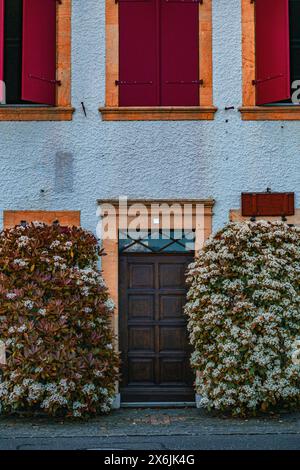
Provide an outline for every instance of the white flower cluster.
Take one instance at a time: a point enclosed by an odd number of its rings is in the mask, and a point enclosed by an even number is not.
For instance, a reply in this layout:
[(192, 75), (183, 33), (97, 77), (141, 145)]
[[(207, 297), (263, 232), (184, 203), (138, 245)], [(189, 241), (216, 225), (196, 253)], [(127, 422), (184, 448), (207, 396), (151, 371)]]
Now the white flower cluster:
[(28, 266), (28, 262), (26, 260), (20, 259), (15, 259), (13, 263), (14, 264), (20, 267), (24, 267)]
[(115, 308), (115, 304), (113, 300), (112, 299), (108, 299), (105, 303), (105, 305), (108, 310), (108, 311), (113, 312)]
[(62, 250), (67, 251), (71, 250), (73, 246), (73, 242), (72, 241), (68, 241), (64, 243), (60, 240), (58, 238), (51, 243), (50, 247), (50, 250), (54, 250), (56, 248), (60, 247)]
[(25, 236), (21, 235), (17, 241), (17, 244), (19, 248), (26, 247), (28, 244), (30, 240), (29, 237)]
[(10, 292), (6, 294), (6, 298), (10, 300), (14, 300), (17, 296), (17, 294), (12, 292), (11, 294)]
[(32, 310), (34, 306), (34, 302), (30, 300), (26, 300), (24, 301), (23, 302), (24, 305), (27, 309)]
[[(78, 269), (80, 268), (76, 267), (70, 273), (70, 277), (76, 278), (76, 282), (83, 296), (88, 297), (90, 294), (93, 287), (97, 285), (104, 288), (106, 287), (105, 282), (100, 272), (92, 268)], [(109, 310), (114, 310), (114, 304), (112, 308), (113, 301), (109, 300), (106, 305)]]
[(51, 249), (49, 250), (52, 250), (58, 247), (59, 245), (60, 247), (60, 241), (58, 240), (54, 240), (51, 244), (49, 248)]
[[(22, 400), (30, 405), (39, 404), (42, 409), (47, 410), (57, 406), (60, 407), (67, 407), (73, 409), (72, 413), (74, 417), (81, 417), (88, 408), (88, 404), (83, 402), (75, 401), (70, 403), (70, 393), (76, 391), (76, 385), (72, 380), (63, 379), (56, 383), (43, 384), (30, 379), (24, 379), (22, 383), (17, 385), (12, 385), (14, 381), (18, 379), (18, 373), (12, 372), (10, 376), (10, 381), (0, 382), (0, 403), (3, 399), (8, 404), (13, 406), (16, 401)], [(93, 403), (99, 403), (102, 413), (110, 412), (113, 400), (109, 393), (108, 389), (95, 386), (91, 383), (83, 386), (81, 390), (83, 395), (88, 397), (88, 400)]]
[(300, 230), (280, 222), (247, 222), (240, 224), (230, 224), (209, 240), (197, 259), (189, 268), (188, 281), (190, 287), (186, 309), (189, 321), (190, 340), (194, 347), (191, 363), (197, 372), (196, 387), (203, 407), (226, 410), (238, 415), (268, 410), (277, 406), (292, 407), (300, 407), (300, 365), (293, 363), (294, 343), (300, 336)]

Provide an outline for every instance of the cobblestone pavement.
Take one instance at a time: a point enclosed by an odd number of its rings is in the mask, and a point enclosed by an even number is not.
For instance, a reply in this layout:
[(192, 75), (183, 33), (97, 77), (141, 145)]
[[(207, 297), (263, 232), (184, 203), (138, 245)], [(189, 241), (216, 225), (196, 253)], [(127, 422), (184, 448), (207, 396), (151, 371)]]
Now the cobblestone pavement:
[(191, 408), (185, 409), (122, 409), (114, 412), (108, 416), (102, 416), (86, 421), (80, 421), (56, 420), (44, 418), (0, 418), (0, 449), (24, 449), (29, 448), (40, 449), (92, 449), (96, 448), (115, 449), (219, 449), (245, 448), (264, 449), (300, 449), (300, 413), (287, 414), (244, 420), (213, 416), (203, 411)]

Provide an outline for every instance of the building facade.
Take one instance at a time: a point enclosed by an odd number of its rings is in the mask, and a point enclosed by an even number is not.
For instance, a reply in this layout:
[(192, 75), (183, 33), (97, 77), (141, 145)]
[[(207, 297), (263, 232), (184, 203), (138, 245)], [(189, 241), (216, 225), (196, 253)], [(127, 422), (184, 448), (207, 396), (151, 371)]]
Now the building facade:
[[(67, 223), (80, 223), (84, 228), (95, 232), (98, 221), (96, 210), (99, 202), (118, 200), (119, 196), (126, 196), (129, 201), (177, 201), (180, 205), (187, 201), (201, 201), (205, 209), (203, 231), (205, 236), (223, 226), (231, 217), (240, 219), (241, 192), (261, 192), (269, 188), (275, 192), (295, 192), (296, 208), (300, 206), (300, 106), (288, 102), (285, 72), (296, 60), (286, 63), (288, 47), (299, 47), (296, 30), (294, 40), (284, 47), (285, 29), (278, 38), (278, 56), (266, 64), (265, 78), (257, 76), (257, 69), (263, 71), (260, 51), (275, 43), (267, 40), (273, 30), (270, 21), (283, 28), (292, 12), (300, 12), (300, 2), (284, 0), (216, 0), (165, 2), (197, 9), (198, 27), (183, 16), (181, 30), (176, 18), (165, 43), (163, 32), (173, 11), (164, 11), (163, 0), (155, 7), (165, 18), (158, 22), (161, 45), (152, 57), (152, 41), (144, 43), (147, 66), (151, 67), (151, 60), (160, 64), (160, 77), (164, 77), (164, 62), (184, 43), (187, 49), (185, 53), (193, 54), (190, 25), (194, 25), (199, 35), (197, 73), (186, 86), (191, 90), (183, 97), (181, 84), (174, 103), (163, 79), (152, 94), (143, 88), (132, 97), (125, 89), (135, 84), (123, 82), (128, 62), (135, 62), (129, 50), (138, 39), (128, 33), (134, 29), (136, 16), (126, 31), (126, 18), (131, 17), (128, 9), (122, 17), (118, 10), (126, 7), (124, 0), (62, 0), (56, 7), (56, 78), (61, 84), (50, 83), (56, 90), (33, 89), (25, 81), (30, 75), (23, 67), (36, 67), (31, 54), (23, 51), (22, 102), (0, 106), (0, 156), (1, 160), (0, 223), (7, 226), (19, 221), (46, 217), (48, 221), (63, 217)], [(125, 358), (127, 371), (133, 377), (131, 390), (126, 389), (124, 395), (128, 401), (172, 401), (190, 401), (182, 335), (185, 327), (178, 315), (184, 295), (182, 273), (191, 256), (191, 252), (185, 251), (168, 259), (155, 252), (135, 260), (119, 255), (119, 245), (107, 243), (108, 256), (104, 264), (109, 286), (121, 313), (130, 311), (135, 319), (121, 318), (116, 311), (115, 329), (128, 330), (122, 341), (132, 343), (132, 350)], [(46, 97), (48, 106), (29, 107), (25, 100), (39, 102), (39, 93)], [(33, 48), (38, 40), (23, 32), (23, 47)], [(29, 30), (37, 13), (32, 0), (33, 15), (27, 20)], [(297, 63), (288, 75), (300, 79)], [(175, 23), (179, 37), (175, 43), (171, 30)], [(150, 19), (146, 19), (137, 30), (141, 35)], [(264, 26), (255, 23), (255, 7), (257, 16)], [(263, 1), (268, 5), (268, 17), (263, 17), (266, 10)], [(0, 0), (0, 12), (6, 2)], [(147, 0), (138, 3), (152, 3), (156, 0)], [(125, 286), (123, 279), (132, 276)], [(33, 216), (25, 211), (37, 211)], [(192, 70), (196, 64), (188, 62)], [(265, 89), (270, 81), (273, 87)]]

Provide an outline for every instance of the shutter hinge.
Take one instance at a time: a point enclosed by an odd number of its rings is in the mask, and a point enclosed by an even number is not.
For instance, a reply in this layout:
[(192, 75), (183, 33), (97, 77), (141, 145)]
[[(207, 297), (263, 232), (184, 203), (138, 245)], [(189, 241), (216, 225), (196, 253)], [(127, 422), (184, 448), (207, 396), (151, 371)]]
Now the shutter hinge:
[(203, 85), (204, 83), (203, 79), (199, 79), (201, 80), (185, 81), (167, 81), (164, 83), (169, 84), (176, 84), (180, 85), (181, 84), (183, 85), (188, 84), (192, 84)]
[[(146, 81), (142, 82), (136, 81), (131, 81), (115, 80), (115, 84), (116, 86), (125, 85), (152, 85), (153, 83), (153, 81)], [(196, 84), (201, 86), (204, 84), (204, 80), (202, 79), (198, 80), (190, 81), (189, 82), (185, 81), (167, 81), (164, 83), (169, 84)]]
[[(186, 4), (187, 3), (194, 3), (203, 4), (204, 0), (187, 0)], [(178, 2), (184, 2), (184, 0), (164, 0), (167, 2), (173, 3)], [(118, 0), (114, 0), (117, 2), (118, 2)]]
[[(192, 3), (198, 3), (202, 5), (204, 2), (204, 0), (188, 0)], [(123, 0), (115, 0), (115, 4), (117, 4), (121, 1)], [(175, 0), (166, 0), (166, 2), (167, 2), (171, 1), (170, 2), (174, 1), (172, 2), (177, 1)], [(60, 0), (56, 0), (60, 2), (62, 1)], [(176, 0), (178, 1), (182, 1), (183, 0)]]
[(267, 77), (263, 79), (260, 79), (252, 80), (252, 83), (254, 86), (261, 83), (275, 79), (280, 78), (284, 76), (284, 74), (278, 74), (278, 75)]
[(33, 76), (35, 75), (29, 74), (29, 78), (38, 80), (53, 84), (55, 84), (59, 86), (61, 86), (61, 80), (50, 80), (43, 77)]
[(136, 81), (131, 81), (115, 80), (115, 84), (116, 86), (125, 85), (149, 85), (153, 84), (153, 81), (140, 81), (142, 82)]

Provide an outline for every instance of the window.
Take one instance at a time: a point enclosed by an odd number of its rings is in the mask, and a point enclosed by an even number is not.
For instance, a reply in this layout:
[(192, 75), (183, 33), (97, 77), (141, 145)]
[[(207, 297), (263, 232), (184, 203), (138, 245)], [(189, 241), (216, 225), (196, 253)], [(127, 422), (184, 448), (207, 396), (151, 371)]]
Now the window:
[(300, 80), (300, 0), (290, 0), (289, 6), (290, 10), (290, 16), (289, 20), (290, 24), (290, 50), (291, 72), (291, 84), (295, 81)]
[(211, 0), (129, 0), (106, 0), (107, 4), (106, 22), (107, 57), (106, 80), (106, 107), (100, 109), (104, 119), (109, 120), (138, 119), (213, 119), (216, 109), (212, 104), (212, 17)]
[(293, 83), (300, 78), (300, 25), (299, 21), (300, 13), (300, 0), (242, 0), (243, 44), (243, 106), (241, 110), (244, 119), (252, 119), (256, 120), (267, 119), (277, 120), (284, 119), (300, 119), (300, 108), (292, 104)]
[(155, 231), (154, 229), (145, 231), (135, 232), (120, 230), (119, 235), (119, 249), (120, 253), (140, 253), (138, 252), (147, 253), (162, 253), (195, 252), (195, 230), (189, 230), (185, 231), (181, 230), (159, 230)]
[(70, 19), (70, 0), (65, 0), (61, 3), (57, 0), (0, 0), (0, 78), (5, 84), (5, 94), (2, 88), (1, 98), (0, 119), (71, 119), (73, 110), (70, 105)]

